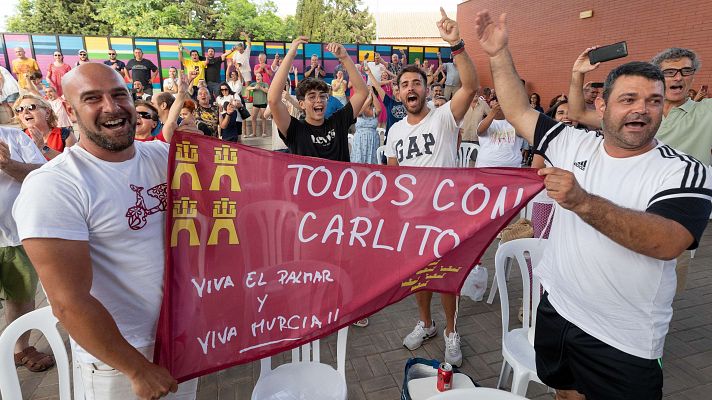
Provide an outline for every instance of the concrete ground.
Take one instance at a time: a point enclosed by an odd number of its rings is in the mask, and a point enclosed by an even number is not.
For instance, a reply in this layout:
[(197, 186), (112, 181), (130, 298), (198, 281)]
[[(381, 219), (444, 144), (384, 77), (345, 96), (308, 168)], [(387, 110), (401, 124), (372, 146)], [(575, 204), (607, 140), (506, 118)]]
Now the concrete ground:
[[(712, 229), (708, 229), (688, 275), (687, 290), (676, 298), (673, 304), (674, 314), (665, 345), (664, 368), (664, 398), (678, 400), (709, 398), (712, 388), (712, 268)], [(370, 318), (371, 324), (365, 328), (350, 327), (348, 339), (346, 369), (349, 399), (356, 400), (399, 399), (403, 376), (403, 369), (407, 359), (415, 356), (442, 359), (445, 344), (440, 334), (415, 351), (409, 351), (402, 346), (402, 340), (414, 327), (417, 317), (416, 304), (412, 296), (382, 310)], [(492, 305), (464, 298), (460, 300), (458, 323), (464, 357), (463, 370), (483, 386), (492, 388), (496, 385), (501, 365), (501, 312), (498, 296)], [(199, 382), (198, 399), (248, 399), (259, 376), (259, 361), (203, 376)], [(24, 399), (59, 399), (56, 367), (44, 373), (32, 373), (23, 368), (18, 368)], [(509, 283), (512, 324), (518, 324), (516, 317), (522, 294), (522, 286), (513, 273)], [(322, 361), (334, 365), (336, 340), (335, 335), (322, 340)], [(526, 397), (537, 399), (553, 399), (542, 385), (531, 383)], [(492, 244), (481, 261), (489, 271), (490, 283), (494, 272), (494, 254), (497, 248)], [(436, 294), (433, 307), (436, 324), (443, 327), (444, 315)], [(247, 138), (246, 144), (268, 148), (271, 138)], [(31, 341), (40, 351), (48, 351), (47, 341), (33, 333)], [(45, 296), (38, 290), (37, 299), (38, 307), (47, 306)], [(5, 327), (4, 313), (0, 309), (0, 331)], [(273, 358), (273, 363), (285, 361), (281, 355)], [(4, 366), (1, 373), (11, 372)]]

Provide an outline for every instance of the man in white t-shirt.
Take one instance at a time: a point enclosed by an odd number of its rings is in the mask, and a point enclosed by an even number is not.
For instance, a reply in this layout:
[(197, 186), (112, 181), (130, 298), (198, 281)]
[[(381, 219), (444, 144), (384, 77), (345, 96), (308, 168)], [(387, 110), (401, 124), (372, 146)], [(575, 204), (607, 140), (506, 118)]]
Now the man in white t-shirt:
[(712, 209), (712, 184), (704, 164), (654, 139), (662, 120), (665, 83), (661, 70), (650, 63), (632, 62), (616, 67), (607, 77), (602, 96), (596, 99), (596, 108), (603, 121), (603, 135), (580, 130), (552, 120), (529, 106), (527, 94), (514, 67), (507, 45), (508, 37), (504, 16), (496, 24), (486, 11), (478, 14), (475, 22), (481, 46), (488, 56), (501, 107), (518, 134), (534, 145), (535, 151), (546, 159), (548, 167), (539, 170), (549, 195), (557, 204), (549, 240), (541, 262), (534, 269), (545, 290), (537, 311), (535, 343), (537, 373), (542, 382), (557, 389), (557, 399), (661, 399), (663, 386), (662, 357), (664, 341), (672, 315), (672, 302), (675, 291), (675, 258), (685, 250), (696, 248)]
[(77, 67), (63, 77), (62, 84), (71, 116), (76, 119), (82, 141), (26, 177), (13, 211), (20, 238), (36, 269), (55, 314), (77, 345), (74, 355), (80, 364), (86, 399), (107, 399), (160, 398), (171, 392), (179, 391), (168, 398), (194, 399), (197, 379), (179, 385), (166, 369), (151, 363), (157, 323), (161, 303), (164, 266), (164, 236), (166, 201), (168, 144), (160, 141), (134, 142), (136, 113), (131, 97), (120, 75), (108, 66), (96, 62)]
[[(453, 54), (461, 65), (464, 77), (462, 88), (450, 101), (440, 107), (432, 109), (426, 106), (427, 84), (427, 76), (420, 68), (414, 65), (405, 66), (397, 77), (400, 98), (407, 111), (407, 116), (392, 126), (389, 133), (385, 154), (390, 165), (440, 167), (453, 167), (457, 166), (458, 138), (459, 127), (479, 84), (475, 67), (464, 49), (464, 43), (461, 39), (457, 22), (449, 19), (441, 7), (442, 18), (437, 24), (442, 38), (452, 46)], [(404, 340), (404, 346), (411, 350), (418, 349), (423, 341), (436, 336), (437, 332), (430, 310), (432, 292), (420, 291), (415, 294), (418, 306), (420, 319), (413, 331)], [(462, 354), (460, 348), (460, 338), (455, 329), (456, 295), (442, 293), (441, 298), (446, 317), (445, 338), (445, 361), (457, 366), (462, 364)]]
[[(21, 244), (11, 210), (12, 206), (20, 191), (21, 185), (28, 173), (38, 168), (45, 163), (45, 159), (37, 146), (25, 133), (17, 129), (0, 127), (0, 293), (0, 297), (4, 299), (6, 321), (8, 324), (35, 308), (35, 298), (37, 283), (37, 275)], [(54, 366), (53, 356), (38, 352), (35, 348), (29, 345), (30, 331), (21, 335), (15, 346), (15, 361), (34, 372), (40, 372)]]
[(522, 158), (521, 149), (524, 141), (521, 137), (516, 135), (514, 127), (506, 120), (496, 97), (490, 100), (491, 111), (480, 123), (477, 128), (477, 134), (480, 146), (476, 162), (476, 167), (520, 167)]
[(240, 36), (246, 40), (246, 44), (241, 42), (237, 44), (235, 48), (225, 56), (232, 56), (233, 67), (239, 69), (247, 87), (252, 80), (252, 70), (250, 65), (251, 43), (251, 38), (249, 34), (245, 32), (241, 32)]

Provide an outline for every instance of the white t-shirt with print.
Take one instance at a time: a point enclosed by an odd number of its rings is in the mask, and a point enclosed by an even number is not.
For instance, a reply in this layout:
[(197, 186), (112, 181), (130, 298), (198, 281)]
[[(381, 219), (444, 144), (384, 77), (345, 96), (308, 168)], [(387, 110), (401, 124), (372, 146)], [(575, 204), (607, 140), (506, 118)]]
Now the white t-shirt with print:
[[(4, 247), (19, 246), (21, 243), (17, 231), (16, 224), (11, 211), (14, 202), (20, 192), (22, 183), (18, 181), (1, 169), (0, 170), (0, 218), (0, 248)], [(18, 129), (5, 127), (0, 127), (0, 140), (8, 145), (11, 159), (18, 162), (36, 164), (44, 164), (46, 161), (42, 154), (33, 141), (22, 131)]]
[[(584, 221), (574, 213), (561, 207), (557, 203), (548, 244), (541, 262), (535, 269), (549, 295), (549, 300), (560, 315), (592, 336), (628, 354), (647, 359), (656, 359), (662, 356), (665, 338), (673, 311), (671, 305), (676, 289), (675, 259), (665, 261), (639, 254), (616, 243)], [(545, 156), (547, 164), (570, 171), (584, 190), (628, 209), (655, 214), (676, 221), (688, 229), (695, 239), (694, 247), (704, 231), (711, 208), (712, 181), (702, 163), (659, 142), (654, 149), (635, 157), (615, 158), (606, 153), (603, 136), (557, 123), (541, 113), (535, 134), (535, 151)]]
[[(93, 277), (91, 293), (110, 313), (123, 337), (135, 348), (145, 347), (154, 343), (163, 290), (165, 213), (166, 207), (166, 176), (169, 144), (159, 141), (143, 142), (135, 142), (136, 153), (132, 159), (122, 162), (108, 162), (97, 158), (79, 146), (73, 146), (38, 170), (29, 174), (24, 183), (13, 210), (21, 239), (34, 238), (54, 238), (89, 242)], [(93, 362), (97, 359), (77, 345), (77, 354), (81, 362)]]
[(243, 53), (238, 52), (240, 51), (235, 51), (232, 56), (232, 59), (235, 66), (237, 69), (237, 63), (240, 63), (240, 70), (244, 80), (247, 81), (252, 81), (252, 72), (250, 62), (251, 46), (246, 46)]
[(520, 167), (522, 159), (521, 149), (524, 141), (521, 137), (517, 136), (514, 128), (508, 121), (495, 119), (484, 134), (478, 134), (478, 138), (480, 146), (476, 161), (476, 167)]
[(458, 150), (457, 146), (459, 123), (455, 120), (450, 107), (452, 103), (448, 102), (441, 107), (434, 109), (430, 109), (429, 113), (416, 125), (409, 124), (407, 117), (396, 123), (392, 126), (388, 134), (388, 139), (385, 152), (386, 157), (397, 159), (399, 166), (455, 167), (457, 163), (457, 156)]

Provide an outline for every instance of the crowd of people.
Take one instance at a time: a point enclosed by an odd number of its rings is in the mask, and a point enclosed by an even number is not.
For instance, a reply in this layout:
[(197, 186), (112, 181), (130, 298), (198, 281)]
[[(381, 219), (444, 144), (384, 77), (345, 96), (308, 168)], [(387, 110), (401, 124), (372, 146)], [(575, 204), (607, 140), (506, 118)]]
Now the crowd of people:
[[(664, 49), (649, 62), (629, 62), (611, 70), (604, 82), (585, 82), (585, 75), (602, 65), (589, 63), (590, 47), (574, 61), (568, 91), (552, 98), (546, 110), (538, 93), (527, 93), (508, 49), (509, 34), (504, 16), (495, 21), (486, 11), (476, 14), (475, 27), (479, 44), (489, 59), (495, 88), (482, 88), (456, 22), (443, 12), (437, 26), (443, 39), (451, 46), (452, 62), (406, 64), (406, 53), (393, 53), (388, 62), (378, 52), (355, 64), (342, 44), (330, 43), (325, 47), (339, 62), (330, 85), (318, 56), (313, 54), (301, 80), (294, 63), (299, 47), (309, 41), (305, 36), (295, 39), (286, 53), (269, 61), (264, 53), (250, 66), (251, 35), (240, 33), (245, 42), (219, 57), (210, 47), (204, 55), (178, 47), (181, 68), (171, 68), (159, 94), (152, 91), (158, 68), (136, 47), (133, 58), (124, 64), (110, 48), (106, 62), (89, 62), (84, 51), (74, 68), (64, 64), (61, 51), (55, 52), (44, 83), (37, 63), (17, 47), (11, 73), (1, 68), (2, 103), (11, 104), (21, 130), (0, 127), (0, 194), (4, 208), (0, 217), (1, 287), (4, 293), (8, 323), (33, 309), (38, 275), (56, 314), (74, 340), (88, 398), (157, 398), (178, 390), (177, 398), (195, 398), (196, 380), (178, 385), (166, 370), (151, 363), (163, 272), (163, 239), (168, 144), (177, 130), (217, 137), (232, 142), (268, 134), (267, 125), (271, 120), (273, 150), (344, 162), (378, 164), (379, 127), (385, 129), (385, 163), (396, 166), (456, 167), (460, 143), (479, 143), (475, 167), (517, 167), (531, 165), (543, 177), (547, 195), (557, 204), (543, 261), (535, 269), (545, 289), (537, 313), (535, 348), (538, 376), (563, 399), (646, 399), (662, 397), (662, 351), (671, 318), (673, 296), (683, 291), (691, 250), (697, 247), (712, 210), (712, 182), (706, 175), (712, 158), (712, 100), (706, 98), (706, 86), (696, 93), (691, 85), (701, 62), (690, 48)], [(402, 344), (412, 351), (439, 333), (431, 313), (432, 292), (417, 292), (418, 322)], [(443, 293), (445, 361), (459, 367), (463, 359), (456, 323), (457, 296)], [(143, 189), (157, 201), (145, 225), (126, 228), (126, 211), (116, 204), (132, 204)], [(31, 347), (26, 334), (17, 342), (15, 362), (35, 372), (50, 368), (55, 360)], [(227, 81), (219, 80), (225, 65)], [(355, 324), (366, 327), (367, 318)]]

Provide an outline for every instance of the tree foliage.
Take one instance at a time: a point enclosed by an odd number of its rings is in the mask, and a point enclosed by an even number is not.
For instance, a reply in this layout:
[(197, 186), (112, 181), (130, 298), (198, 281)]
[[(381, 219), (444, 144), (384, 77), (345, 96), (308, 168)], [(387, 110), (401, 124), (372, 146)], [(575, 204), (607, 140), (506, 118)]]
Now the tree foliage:
[(300, 34), (309, 35), (312, 41), (365, 42), (372, 40), (375, 35), (375, 22), (367, 9), (360, 10), (360, 0), (298, 0), (297, 15), (282, 18), (277, 15), (277, 7), (273, 1), (235, 0), (20, 0), (16, 14), (8, 18), (7, 29), (14, 32), (154, 37), (181, 38), (188, 37), (218, 39), (237, 39), (241, 31), (247, 31), (259, 40), (281, 40), (288, 41)]
[(17, 14), (9, 17), (6, 25), (8, 30), (14, 32), (43, 33), (56, 33), (102, 35), (110, 34), (110, 27), (95, 18), (104, 1), (78, 0), (20, 0), (17, 6)]
[(375, 20), (366, 8), (361, 10), (361, 0), (298, 0), (296, 13), (297, 27), (297, 34), (309, 36), (310, 40), (316, 42), (365, 43), (373, 40), (375, 36)]

